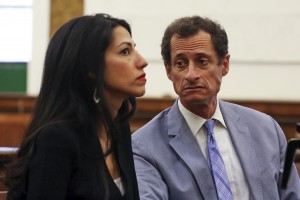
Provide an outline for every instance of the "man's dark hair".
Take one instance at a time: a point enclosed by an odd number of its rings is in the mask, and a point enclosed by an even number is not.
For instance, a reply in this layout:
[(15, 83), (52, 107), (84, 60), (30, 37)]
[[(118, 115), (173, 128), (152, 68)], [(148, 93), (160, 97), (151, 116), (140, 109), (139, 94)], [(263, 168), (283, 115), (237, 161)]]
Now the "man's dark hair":
[(165, 63), (169, 66), (171, 65), (171, 40), (174, 35), (178, 35), (179, 37), (184, 38), (192, 36), (196, 34), (201, 30), (206, 32), (210, 34), (213, 46), (217, 54), (219, 62), (223, 58), (228, 54), (228, 40), (227, 35), (224, 29), (221, 25), (214, 21), (208, 18), (203, 18), (199, 16), (193, 16), (191, 17), (185, 17), (177, 19), (170, 24), (166, 29), (164, 35), (162, 39), (161, 48), (161, 54)]

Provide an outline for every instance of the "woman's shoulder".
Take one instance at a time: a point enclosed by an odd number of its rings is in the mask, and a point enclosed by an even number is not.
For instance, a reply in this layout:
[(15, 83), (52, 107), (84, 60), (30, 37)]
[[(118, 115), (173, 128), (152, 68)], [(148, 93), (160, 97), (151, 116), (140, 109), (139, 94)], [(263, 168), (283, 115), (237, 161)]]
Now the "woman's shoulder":
[(77, 145), (79, 140), (77, 136), (76, 130), (65, 124), (52, 124), (44, 127), (40, 129), (37, 139), (37, 143), (41, 144), (45, 144), (50, 145), (54, 143), (57, 144), (61, 143), (66, 145)]

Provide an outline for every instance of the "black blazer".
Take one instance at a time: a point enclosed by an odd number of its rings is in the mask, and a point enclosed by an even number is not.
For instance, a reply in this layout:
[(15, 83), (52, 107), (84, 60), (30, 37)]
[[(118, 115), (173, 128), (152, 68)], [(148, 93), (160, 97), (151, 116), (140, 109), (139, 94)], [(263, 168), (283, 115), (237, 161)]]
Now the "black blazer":
[[(27, 177), (28, 178), (26, 199), (31, 200), (75, 200), (79, 199), (83, 200), (100, 200), (104, 199), (104, 190), (108, 190), (110, 195), (109, 200), (139, 200), (138, 189), (133, 160), (131, 144), (131, 131), (127, 122), (122, 129), (122, 135), (119, 143), (117, 147), (117, 156), (119, 163), (125, 182), (126, 193), (123, 197), (111, 177), (104, 160), (100, 144), (96, 134), (88, 134), (78, 128), (72, 128), (65, 125), (52, 125), (42, 129), (36, 141), (35, 148), (31, 159), (30, 159)], [(104, 185), (104, 176), (109, 177)], [(105, 184), (109, 187), (104, 188)]]

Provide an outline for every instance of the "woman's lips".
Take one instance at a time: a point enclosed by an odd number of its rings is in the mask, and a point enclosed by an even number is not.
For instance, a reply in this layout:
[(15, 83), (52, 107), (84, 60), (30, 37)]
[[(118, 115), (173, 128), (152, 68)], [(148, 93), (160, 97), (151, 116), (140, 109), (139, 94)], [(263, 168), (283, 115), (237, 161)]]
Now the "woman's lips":
[(145, 80), (146, 82), (146, 74), (145, 73), (143, 74), (136, 79), (140, 80)]

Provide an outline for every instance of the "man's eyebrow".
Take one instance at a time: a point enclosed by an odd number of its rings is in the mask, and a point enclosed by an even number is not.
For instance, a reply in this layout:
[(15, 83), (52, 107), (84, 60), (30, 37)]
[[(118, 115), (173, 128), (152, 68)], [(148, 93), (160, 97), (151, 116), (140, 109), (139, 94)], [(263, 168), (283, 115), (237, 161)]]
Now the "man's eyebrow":
[[(211, 57), (211, 56), (205, 53), (199, 52), (200, 53), (196, 53), (198, 52), (194, 53), (194, 55), (199, 56)], [(180, 52), (176, 54), (175, 57), (185, 56), (187, 54), (183, 52)]]
[(175, 56), (175, 58), (180, 57), (186, 55), (183, 53), (177, 53)]
[(196, 56), (205, 57), (210, 59), (214, 57), (210, 54), (208, 54), (204, 52), (196, 52), (195, 54)]

